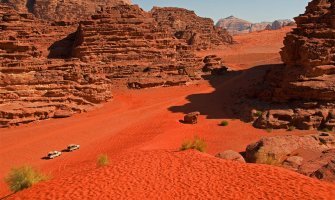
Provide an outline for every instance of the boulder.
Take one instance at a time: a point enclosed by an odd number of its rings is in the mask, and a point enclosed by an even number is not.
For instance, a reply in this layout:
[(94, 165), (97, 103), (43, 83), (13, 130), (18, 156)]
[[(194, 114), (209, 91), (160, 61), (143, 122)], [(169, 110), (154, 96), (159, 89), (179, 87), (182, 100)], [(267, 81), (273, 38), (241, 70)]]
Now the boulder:
[(184, 116), (184, 120), (183, 123), (190, 124), (197, 124), (198, 122), (198, 118), (200, 114), (200, 112), (192, 112)]
[(219, 158), (227, 160), (235, 161), (245, 163), (245, 160), (241, 154), (237, 152), (230, 150), (228, 150), (217, 154), (216, 157)]
[(335, 163), (335, 134), (327, 133), (319, 133), (321, 134), (316, 134), (301, 136), (287, 135), (289, 136), (277, 136), (264, 138), (255, 143), (249, 145), (246, 149), (246, 161), (253, 163), (267, 164), (279, 166), (292, 170), (305, 175), (329, 181), (335, 181), (335, 169), (334, 171)]

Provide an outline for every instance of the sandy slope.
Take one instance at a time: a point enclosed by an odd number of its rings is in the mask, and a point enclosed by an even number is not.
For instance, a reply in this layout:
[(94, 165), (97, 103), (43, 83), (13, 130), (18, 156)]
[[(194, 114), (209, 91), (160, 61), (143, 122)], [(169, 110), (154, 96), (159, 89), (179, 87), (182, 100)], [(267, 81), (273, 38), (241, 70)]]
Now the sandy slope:
[(70, 176), (37, 185), (31, 189), (18, 194), (13, 199), (104, 199), (273, 199), (296, 199), (313, 200), (330, 199), (335, 196), (335, 186), (326, 184), (276, 167), (240, 164), (236, 162), (225, 161), (192, 151), (184, 152), (152, 151), (146, 152), (135, 152), (123, 154), (113, 160), (110, 166), (75, 174)]
[[(85, 198), (90, 199), (94, 197), (119, 199), (120, 195), (127, 199), (133, 198), (137, 199), (159, 195), (166, 197), (192, 198), (197, 196), (201, 199), (220, 197), (239, 199), (247, 199), (259, 191), (259, 199), (272, 199), (276, 196), (291, 199), (294, 193), (303, 199), (330, 199), (329, 191), (333, 186), (284, 170), (265, 166), (249, 165), (221, 161), (213, 157), (193, 152), (180, 153), (175, 152), (183, 141), (196, 135), (205, 138), (208, 144), (208, 153), (213, 155), (221, 151), (228, 150), (243, 151), (246, 145), (263, 137), (288, 133), (284, 130), (269, 133), (263, 130), (254, 129), (251, 125), (235, 119), (229, 108), (235, 105), (238, 99), (232, 99), (230, 94), (237, 86), (251, 83), (245, 77), (257, 75), (257, 70), (251, 74), (247, 71), (216, 80), (203, 81), (196, 85), (168, 88), (159, 88), (138, 91), (118, 89), (114, 91), (115, 99), (96, 110), (66, 119), (44, 121), (14, 128), (0, 130), (0, 179), (4, 177), (12, 167), (24, 164), (30, 164), (51, 175), (50, 181), (37, 185), (32, 189), (15, 194), (11, 198), (19, 197), (37, 199), (55, 198), (62, 199), (74, 199)], [(258, 40), (260, 44), (248, 41), (259, 38), (265, 38), (268, 32), (256, 33), (237, 37), (238, 43), (229, 50), (219, 51), (227, 53), (226, 60), (231, 59), (232, 66), (238, 69), (250, 68), (257, 60), (263, 64), (275, 62), (271, 55), (279, 60), (278, 50), (284, 33), (280, 31), (281, 38), (276, 42), (270, 40)], [(64, 153), (61, 157), (50, 161), (41, 159), (49, 150), (61, 150), (71, 143), (79, 143), (82, 148), (78, 151), (71, 153)], [(179, 123), (185, 112), (201, 110), (200, 124), (192, 126)], [(112, 167), (96, 170), (95, 159), (99, 153), (108, 153), (112, 160)], [(0, 187), (0, 197), (10, 193), (2, 181)], [(221, 127), (217, 124), (224, 119), (229, 119), (230, 123), (228, 127)], [(232, 51), (245, 57), (241, 63), (236, 61)], [(292, 134), (307, 134), (308, 132), (296, 132)], [(240, 47), (245, 39), (245, 48)], [(256, 58), (254, 52), (258, 52)]]

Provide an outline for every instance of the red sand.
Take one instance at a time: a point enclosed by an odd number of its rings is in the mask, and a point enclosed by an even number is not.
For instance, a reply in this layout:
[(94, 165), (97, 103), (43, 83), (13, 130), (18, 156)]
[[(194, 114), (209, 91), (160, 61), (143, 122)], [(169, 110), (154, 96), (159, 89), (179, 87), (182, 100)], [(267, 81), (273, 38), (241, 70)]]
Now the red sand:
[(12, 199), (120, 199), (273, 199), (302, 199), (307, 200), (330, 199), (335, 196), (335, 186), (305, 177), (276, 167), (245, 164), (217, 159), (205, 154), (201, 154), (194, 151), (180, 152), (156, 151), (149, 151), (147, 152), (134, 152), (121, 155), (113, 159), (110, 166), (74, 174), (67, 177), (53, 180), (37, 185), (31, 189), (21, 192)]
[[(28, 163), (52, 175), (52, 180), (37, 185), (30, 189), (15, 194), (10, 198), (27, 199), (80, 199), (135, 199), (155, 197), (165, 199), (209, 199), (246, 199), (254, 197), (265, 199), (331, 199), (329, 191), (334, 190), (335, 186), (282, 169), (269, 166), (247, 165), (219, 160), (209, 155), (192, 152), (175, 152), (183, 141), (196, 135), (205, 138), (208, 145), (208, 153), (212, 155), (225, 150), (244, 151), (247, 144), (254, 142), (262, 137), (288, 133), (284, 130), (269, 133), (263, 130), (254, 129), (251, 125), (237, 120), (231, 120), (228, 127), (217, 126), (219, 122), (226, 118), (225, 107), (230, 105), (222, 105), (222, 99), (229, 99), (229, 94), (223, 91), (236, 83), (239, 79), (233, 79), (214, 87), (204, 80), (197, 85), (167, 88), (158, 88), (138, 91), (130, 90), (114, 90), (115, 100), (105, 104), (102, 108), (66, 119), (51, 120), (8, 129), (1, 129), (0, 139), (1, 143), (0, 152), (0, 178), (4, 177), (12, 167)], [(237, 52), (246, 57), (241, 64), (236, 62), (234, 66), (239, 69), (251, 67), (254, 63), (255, 56), (247, 50), (261, 46), (258, 59), (262, 63), (274, 63), (273, 59), (266, 59), (271, 53), (279, 60), (279, 45), (270, 40), (259, 40), (262, 44), (246, 42), (246, 48), (240, 48), (241, 43), (235, 46)], [(41, 159), (48, 151), (64, 149), (69, 143), (77, 143), (81, 145), (81, 150), (71, 153), (66, 153), (54, 160), (45, 160)], [(200, 123), (194, 126), (181, 124), (179, 120), (183, 118), (182, 109), (193, 111), (205, 111), (200, 118)], [(110, 168), (96, 169), (95, 160), (99, 153), (108, 153), (112, 160)], [(256, 39), (270, 33), (263, 32), (238, 37), (238, 42)], [(0, 197), (10, 193), (2, 181), (0, 188)], [(261, 51), (263, 45), (270, 47)], [(277, 40), (282, 40), (283, 31), (279, 31), (282, 37)], [(170, 111), (172, 107), (176, 108), (174, 112)], [(225, 53), (236, 51), (232, 49)], [(306, 133), (296, 131), (292, 133)]]

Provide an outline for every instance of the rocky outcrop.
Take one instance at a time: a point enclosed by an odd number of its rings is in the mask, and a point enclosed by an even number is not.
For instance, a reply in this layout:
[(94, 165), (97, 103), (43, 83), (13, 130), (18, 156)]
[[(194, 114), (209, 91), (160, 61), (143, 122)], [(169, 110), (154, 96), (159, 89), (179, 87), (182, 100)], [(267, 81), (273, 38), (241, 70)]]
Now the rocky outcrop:
[(0, 46), (0, 127), (6, 127), (39, 120), (62, 116), (67, 116), (90, 109), (99, 103), (104, 102), (111, 98), (111, 93), (109, 88), (108, 79), (104, 79), (97, 74), (93, 73), (88, 65), (74, 60), (51, 60), (47, 59), (49, 52), (48, 48), (54, 42), (66, 36), (70, 32), (74, 29), (70, 27), (56, 26), (35, 19), (32, 14), (22, 13), (16, 11), (6, 4), (0, 4), (0, 29), (1, 33)]
[(228, 72), (232, 71), (232, 70), (224, 65), (224, 61), (219, 57), (215, 55), (209, 55), (205, 57), (203, 61), (205, 65), (204, 66), (202, 69), (202, 71), (206, 73), (210, 73), (212, 75), (223, 75)]
[(230, 150), (228, 150), (217, 154), (215, 157), (226, 160), (228, 160), (244, 163), (246, 162), (242, 155), (240, 153)]
[(226, 29), (230, 34), (235, 35), (254, 32), (258, 31), (269, 30), (277, 30), (283, 28), (281, 27), (290, 26), (295, 26), (295, 25), (292, 20), (285, 19), (283, 20), (276, 20), (273, 22), (266, 22), (254, 23), (241, 19), (237, 18), (233, 16), (232, 16), (222, 19), (221, 19), (217, 22), (216, 26), (222, 29)]
[(247, 162), (274, 165), (284, 167), (302, 174), (320, 179), (330, 181), (335, 181), (335, 150), (335, 135), (328, 133), (322, 133), (320, 134), (302, 136), (280, 136), (265, 138), (255, 143), (248, 146), (246, 150), (246, 158)]
[(201, 66), (201, 59), (196, 57), (191, 49), (186, 43), (182, 43), (170, 34), (169, 29), (159, 26), (151, 14), (144, 11), (136, 5), (123, 5), (116, 7), (107, 7), (92, 16), (90, 20), (82, 21), (77, 31), (75, 44), (72, 55), (87, 63), (102, 62), (109, 66), (105, 70), (109, 78), (122, 78), (127, 81), (127, 85), (131, 88), (137, 89), (150, 87), (163, 86), (182, 85), (200, 77), (195, 70)]
[(212, 19), (208, 18), (203, 18), (196, 15), (195, 12), (180, 8), (165, 7), (165, 8), (154, 7), (151, 11), (152, 15), (155, 19), (160, 27), (164, 28), (170, 31), (174, 37), (179, 39), (198, 50), (204, 49), (208, 49), (214, 47), (218, 45), (226, 44), (230, 44), (233, 42), (233, 38), (224, 30), (216, 28)]
[(50, 0), (2, 0), (7, 2), (17, 10), (23, 12), (28, 12), (32, 13), (37, 17), (41, 19), (52, 21), (64, 21), (79, 22), (80, 20), (88, 18), (103, 6), (114, 6), (122, 4), (131, 4), (131, 0), (68, 0), (64, 1)]
[(198, 122), (198, 117), (200, 116), (200, 112), (192, 112), (190, 113), (189, 113), (186, 115), (184, 117), (183, 123), (188, 124), (197, 124)]
[[(281, 55), (286, 66), (270, 71), (265, 78), (263, 92), (259, 94), (261, 99), (273, 102), (284, 103), (292, 110), (284, 115), (278, 115), (276, 117), (266, 110), (260, 120), (263, 124), (267, 123), (271, 124), (272, 119), (280, 119), (282, 125), (287, 124), (303, 129), (317, 128), (322, 129), (326, 128), (330, 130), (334, 129), (335, 87), (335, 67), (334, 46), (335, 40), (332, 33), (334, 30), (334, 20), (335, 14), (333, 10), (335, 2), (314, 0), (308, 6), (305, 14), (295, 18), (297, 24), (297, 28), (287, 35), (284, 42), (285, 46), (282, 50)], [(258, 127), (259, 122), (255, 124)]]

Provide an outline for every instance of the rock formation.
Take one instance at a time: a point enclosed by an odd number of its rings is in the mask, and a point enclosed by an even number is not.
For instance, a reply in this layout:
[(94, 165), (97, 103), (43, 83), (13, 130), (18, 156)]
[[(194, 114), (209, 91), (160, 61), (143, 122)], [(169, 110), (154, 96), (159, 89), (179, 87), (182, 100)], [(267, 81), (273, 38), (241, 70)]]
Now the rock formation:
[(335, 29), (334, 21), (335, 15), (334, 10), (335, 2), (329, 1), (313, 0), (308, 6), (305, 14), (295, 18), (298, 27), (288, 34), (284, 42), (285, 46), (281, 53), (282, 59), (287, 66), (273, 70), (266, 76), (263, 91), (260, 95), (261, 99), (273, 102), (286, 103), (285, 111), (265, 111), (261, 117), (257, 120), (256, 127), (272, 127), (275, 121), (280, 128), (290, 126), (294, 126), (300, 129), (313, 129), (315, 128), (333, 130), (335, 126), (335, 64), (334, 49), (335, 40), (332, 35)]
[[(84, 13), (79, 6), (76, 12), (69, 12), (59, 18), (54, 16), (59, 12), (63, 12), (71, 7), (65, 6), (69, 2), (71, 6), (88, 5), (91, 1), (77, 1), (72, 5), (71, 1), (63, 1), (55, 3), (57, 10), (48, 12), (49, 8), (54, 6), (54, 1), (34, 1), (33, 13), (44, 20), (38, 19), (31, 13), (26, 12), (24, 7), (20, 6), (22, 1), (10, 1), (10, 3), (0, 3), (0, 30), (1, 34), (0, 45), (0, 127), (6, 127), (43, 119), (65, 117), (88, 110), (101, 103), (111, 99), (111, 87), (123, 85), (136, 89), (151, 87), (183, 85), (201, 78), (203, 62), (201, 58), (195, 56), (194, 50), (212, 47), (231, 42), (231, 36), (224, 32), (215, 29), (211, 20), (200, 18), (194, 18), (198, 24), (192, 32), (189, 28), (177, 29), (185, 34), (192, 33), (192, 42), (184, 37), (175, 38), (175, 30), (158, 22), (151, 13), (146, 12), (137, 6), (124, 4), (112, 7), (100, 7), (95, 14), (79, 23), (79, 28), (74, 21), (89, 14), (91, 10)], [(185, 22), (190, 23), (195, 13), (183, 9), (182, 13), (186, 13)], [(35, 13), (39, 5), (46, 10)], [(76, 19), (71, 22), (66, 22), (67, 18)], [(199, 43), (198, 36), (204, 41)]]
[(292, 21), (287, 19), (281, 20), (276, 20), (273, 22), (266, 22), (254, 23), (241, 19), (237, 18), (233, 16), (232, 16), (222, 19), (221, 19), (217, 22), (216, 26), (222, 29), (226, 29), (230, 34), (234, 35), (248, 33), (265, 30), (276, 30), (280, 29), (285, 26), (293, 26), (295, 25)]
[(335, 134), (323, 133), (320, 134), (302, 136), (280, 136), (265, 138), (255, 143), (248, 146), (246, 150), (246, 162), (275, 165), (280, 166), (300, 173), (305, 175), (324, 180), (335, 182)]
[(232, 37), (224, 30), (216, 28), (212, 19), (208, 18), (203, 18), (196, 15), (195, 12), (180, 8), (174, 8), (168, 7), (164, 8), (154, 7), (151, 11), (152, 15), (155, 19), (160, 27), (167, 29), (171, 32), (173, 36), (179, 39), (198, 50), (203, 49), (208, 49), (218, 45), (224, 44), (226, 43), (231, 44), (233, 41)]
[(106, 7), (100, 11), (89, 20), (82, 21), (76, 34), (76, 39), (73, 51), (72, 56), (80, 59), (85, 62), (91, 63), (96, 62), (108, 64), (108, 67), (104, 68), (110, 78), (120, 78), (127, 79), (129, 88), (140, 88), (170, 85), (177, 85), (184, 84), (192, 79), (200, 78), (195, 72), (197, 66), (199, 70), (201, 66), (201, 59), (197, 58), (186, 43), (182, 43), (177, 39), (171, 36), (171, 32), (163, 27), (159, 26), (151, 14), (144, 11), (137, 6), (122, 5), (117, 7)]
[(74, 113), (84, 111), (99, 103), (103, 102), (112, 97), (109, 89), (108, 80), (103, 79), (92, 72), (88, 65), (76, 61), (52, 60), (47, 59), (48, 53), (48, 47), (52, 46), (52, 42), (59, 40), (64, 37), (74, 29), (70, 27), (56, 26), (37, 20), (32, 14), (18, 12), (6, 4), (0, 4), (0, 30), (1, 34), (0, 45), (0, 127), (4, 127), (21, 124), (43, 119), (62, 116), (68, 116)]
[(219, 57), (216, 55), (209, 55), (205, 57), (203, 61), (205, 65), (204, 66), (202, 69), (203, 72), (208, 72), (212, 75), (222, 75), (228, 72), (232, 71), (232, 70), (224, 65), (223, 66), (224, 61)]
[(100, 7), (105, 6), (113, 6), (123, 4), (131, 4), (131, 0), (66, 0), (62, 1), (52, 0), (2, 0), (3, 2), (7, 2), (17, 10), (21, 12), (28, 12), (32, 13), (37, 17), (41, 19), (52, 21), (67, 21), (78, 22), (82, 19), (89, 17), (97, 11)]

